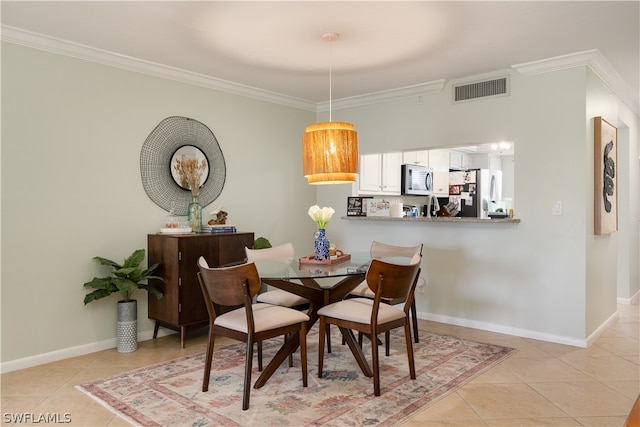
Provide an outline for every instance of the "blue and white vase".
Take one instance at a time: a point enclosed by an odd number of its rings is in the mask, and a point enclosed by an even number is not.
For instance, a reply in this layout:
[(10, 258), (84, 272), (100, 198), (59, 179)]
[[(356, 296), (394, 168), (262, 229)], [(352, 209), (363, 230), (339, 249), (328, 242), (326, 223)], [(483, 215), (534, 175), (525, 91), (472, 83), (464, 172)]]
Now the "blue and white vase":
[(315, 260), (320, 261), (330, 260), (329, 248), (330, 250), (330, 242), (327, 238), (325, 233), (325, 229), (319, 229), (315, 234), (315, 241), (314, 252)]

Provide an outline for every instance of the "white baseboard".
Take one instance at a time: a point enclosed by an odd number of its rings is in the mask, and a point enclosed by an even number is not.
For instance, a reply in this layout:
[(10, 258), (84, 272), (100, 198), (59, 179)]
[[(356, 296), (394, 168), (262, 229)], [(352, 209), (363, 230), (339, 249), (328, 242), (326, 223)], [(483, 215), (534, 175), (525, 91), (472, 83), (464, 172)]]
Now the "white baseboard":
[(418, 312), (418, 319), (434, 321), (440, 323), (448, 324), (504, 334), (550, 342), (586, 348), (588, 344), (586, 340), (538, 332), (524, 329), (514, 328), (466, 319), (432, 314), (430, 313)]
[[(65, 359), (117, 347), (116, 338), (109, 339), (80, 346), (62, 349), (50, 352), (15, 360), (0, 363), (0, 373), (5, 373)], [(138, 341), (145, 341), (153, 338), (153, 330), (138, 333)], [(158, 331), (158, 337), (169, 335), (177, 332), (162, 328)]]
[(592, 345), (603, 332), (618, 318), (618, 314), (616, 311), (613, 315), (602, 324), (591, 334), (587, 338), (587, 346)]
[(632, 297), (628, 298), (618, 298), (617, 301), (620, 304), (631, 305), (637, 303), (640, 298), (640, 291), (637, 291)]
[[(454, 325), (510, 335), (585, 348), (592, 344), (606, 328), (610, 326), (617, 318), (617, 313), (615, 313), (589, 336), (584, 340), (516, 328), (512, 328), (493, 324), (448, 316), (437, 315), (423, 312), (417, 312), (419, 319)], [(83, 355), (116, 347), (116, 338), (80, 346), (63, 349), (11, 361), (0, 363), (0, 373), (4, 373)], [(152, 330), (139, 333), (138, 340), (143, 341), (153, 338)], [(634, 303), (640, 296), (640, 292), (629, 299), (618, 299), (618, 303), (625, 304), (624, 300), (628, 300), (628, 304)], [(176, 333), (175, 331), (161, 328), (158, 333), (158, 337), (164, 336)]]

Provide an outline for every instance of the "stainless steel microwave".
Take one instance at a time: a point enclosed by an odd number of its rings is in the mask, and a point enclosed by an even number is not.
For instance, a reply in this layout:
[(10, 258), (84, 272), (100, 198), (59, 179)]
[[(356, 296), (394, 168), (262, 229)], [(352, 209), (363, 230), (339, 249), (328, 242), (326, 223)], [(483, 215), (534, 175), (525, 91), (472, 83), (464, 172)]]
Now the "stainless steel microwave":
[(433, 194), (433, 169), (422, 165), (403, 164), (401, 171), (401, 183), (402, 195), (423, 195), (428, 196)]

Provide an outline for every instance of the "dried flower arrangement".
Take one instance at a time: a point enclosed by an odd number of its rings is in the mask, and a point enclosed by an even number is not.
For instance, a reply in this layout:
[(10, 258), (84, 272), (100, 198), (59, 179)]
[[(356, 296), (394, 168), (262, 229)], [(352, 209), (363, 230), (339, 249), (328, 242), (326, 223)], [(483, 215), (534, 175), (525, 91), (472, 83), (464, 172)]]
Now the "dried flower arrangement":
[(180, 176), (181, 186), (185, 188), (190, 189), (194, 197), (198, 196), (203, 174), (206, 170), (207, 166), (206, 160), (203, 158), (200, 162), (195, 158), (182, 156), (182, 159), (176, 159), (176, 164), (173, 166)]

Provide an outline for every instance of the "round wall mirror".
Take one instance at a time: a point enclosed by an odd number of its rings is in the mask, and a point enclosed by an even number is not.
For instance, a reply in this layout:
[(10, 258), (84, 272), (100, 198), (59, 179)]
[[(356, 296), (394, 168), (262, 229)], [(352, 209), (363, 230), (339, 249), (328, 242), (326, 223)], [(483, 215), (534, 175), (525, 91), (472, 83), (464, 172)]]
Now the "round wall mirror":
[(207, 179), (208, 178), (209, 164), (208, 160), (202, 151), (196, 147), (191, 145), (186, 145), (179, 148), (174, 153), (171, 159), (170, 165), (172, 178), (177, 185), (186, 190), (190, 190), (188, 183), (184, 181), (182, 176), (179, 173), (177, 167), (181, 161), (183, 163), (193, 161), (198, 165), (203, 164), (205, 167), (201, 179), (199, 183), (199, 187), (203, 186)]
[(199, 162), (205, 161), (206, 167), (202, 175), (198, 201), (203, 207), (212, 203), (221, 194), (226, 178), (226, 166), (224, 158), (216, 137), (207, 126), (197, 120), (178, 116), (172, 116), (161, 121), (146, 139), (141, 150), (140, 165), (143, 186), (150, 199), (169, 213), (173, 207), (173, 214), (180, 216), (187, 215), (188, 207), (192, 197), (191, 192), (182, 182), (175, 168), (176, 161), (184, 159), (195, 159)]

